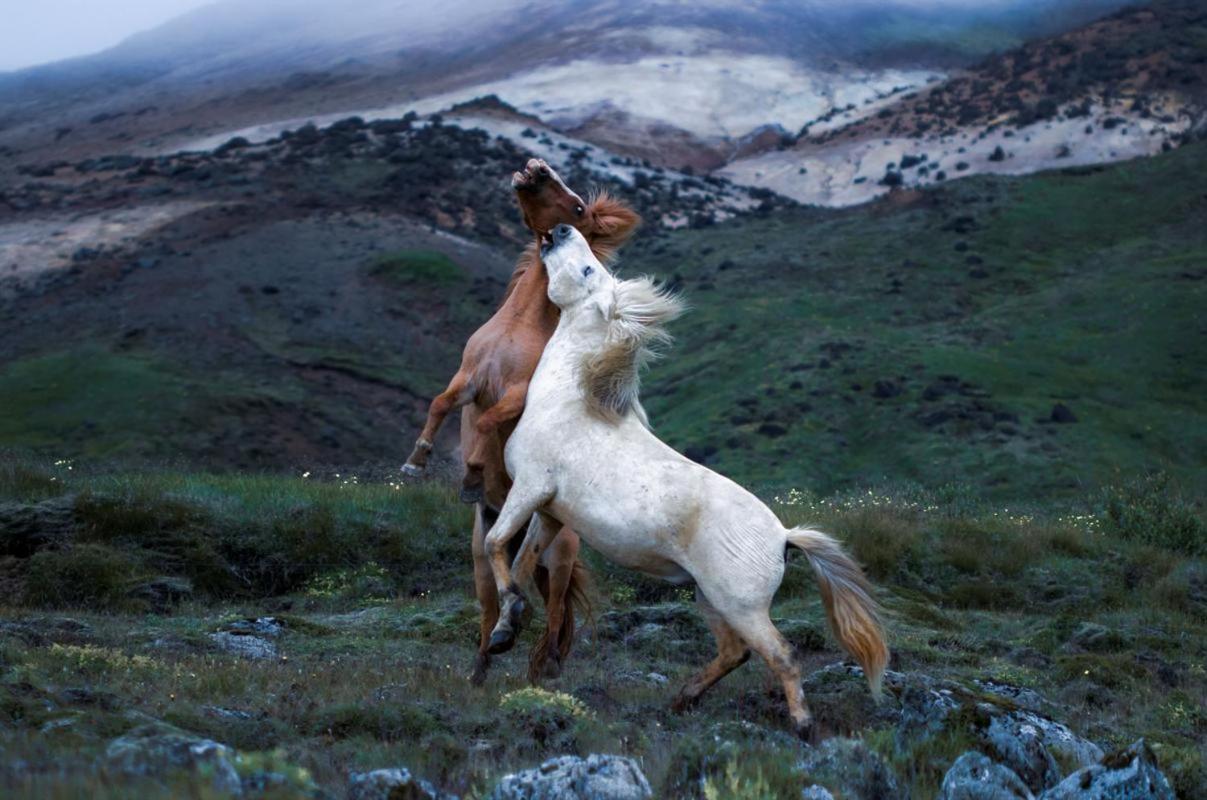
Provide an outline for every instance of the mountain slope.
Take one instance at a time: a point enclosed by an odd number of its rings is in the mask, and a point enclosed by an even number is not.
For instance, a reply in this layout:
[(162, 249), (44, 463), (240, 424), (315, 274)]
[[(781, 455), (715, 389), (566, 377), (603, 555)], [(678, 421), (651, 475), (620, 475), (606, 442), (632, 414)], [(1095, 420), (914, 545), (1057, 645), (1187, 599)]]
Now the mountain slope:
[[(1005, 498), (1059, 495), (1111, 480), (1117, 470), (1166, 469), (1202, 489), (1204, 399), (1203, 309), (1206, 201), (1198, 177), (1207, 166), (1207, 145), (1199, 143), (1149, 160), (1021, 178), (974, 178), (844, 211), (796, 208), (764, 196), (760, 209), (741, 211), (740, 192), (719, 182), (630, 166), (631, 186), (608, 177), (588, 150), (567, 150), (570, 182), (607, 185), (635, 204), (651, 222), (624, 252), (624, 270), (651, 271), (683, 288), (694, 310), (676, 328), (678, 345), (647, 382), (647, 406), (667, 441), (746, 483), (826, 490), (881, 480), (970, 483)], [(9, 353), (0, 371), (0, 403), (24, 414), (0, 430), (0, 443), (61, 455), (179, 457), (221, 466), (398, 461), (421, 422), (426, 401), (452, 373), (467, 334), (488, 316), (523, 240), (502, 178), (527, 156), (506, 141), (456, 127), (348, 121), (325, 130), (303, 129), (264, 145), (225, 147), (221, 153), (63, 167), (4, 198), (24, 219), (63, 213), (77, 219), (144, 198), (186, 197), (208, 205), (95, 252), (68, 252), (65, 267), (10, 281), (0, 329)], [(688, 227), (673, 229), (652, 222), (687, 210)]]

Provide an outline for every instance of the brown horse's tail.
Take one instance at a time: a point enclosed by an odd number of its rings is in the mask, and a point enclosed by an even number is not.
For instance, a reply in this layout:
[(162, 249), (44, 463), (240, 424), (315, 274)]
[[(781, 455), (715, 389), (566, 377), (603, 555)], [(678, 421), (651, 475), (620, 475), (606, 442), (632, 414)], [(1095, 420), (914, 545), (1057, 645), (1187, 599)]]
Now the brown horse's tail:
[(872, 596), (870, 586), (858, 565), (833, 538), (819, 531), (800, 527), (788, 530), (788, 542), (804, 551), (817, 577), (825, 609), (833, 631), (843, 646), (857, 661), (863, 669), (873, 695), (879, 697), (883, 675), (889, 655), (879, 615), (879, 606)]
[[(576, 558), (572, 566), (571, 573), (566, 592), (562, 601), (564, 605), (561, 628), (557, 633), (557, 647), (559, 660), (565, 660), (570, 653), (576, 628), (575, 608), (587, 619), (593, 618), (593, 609), (589, 592), (591, 581), (589, 572), (580, 559)], [(547, 627), (530, 654), (528, 676), (530, 682), (535, 683), (540, 679), (549, 656), (554, 632)], [(538, 567), (537, 583), (542, 595), (548, 600), (548, 575), (543, 567)]]

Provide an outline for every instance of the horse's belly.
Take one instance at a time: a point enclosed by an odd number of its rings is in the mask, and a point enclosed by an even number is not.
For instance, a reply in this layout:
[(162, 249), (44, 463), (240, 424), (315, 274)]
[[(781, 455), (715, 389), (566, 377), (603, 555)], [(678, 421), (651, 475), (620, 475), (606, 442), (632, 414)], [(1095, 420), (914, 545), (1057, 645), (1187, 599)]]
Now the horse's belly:
[(597, 494), (586, 484), (585, 491), (560, 489), (550, 508), (554, 516), (573, 529), (594, 549), (613, 562), (648, 575), (678, 583), (691, 581), (691, 575), (681, 566), (675, 534), (678, 527), (677, 521), (659, 509), (657, 503), (645, 504)]

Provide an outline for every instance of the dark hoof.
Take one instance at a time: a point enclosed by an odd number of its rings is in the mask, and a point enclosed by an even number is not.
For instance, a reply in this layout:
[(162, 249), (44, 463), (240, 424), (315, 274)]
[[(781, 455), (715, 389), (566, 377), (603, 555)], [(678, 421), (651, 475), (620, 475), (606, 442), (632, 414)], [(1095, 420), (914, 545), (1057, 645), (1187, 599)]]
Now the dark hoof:
[(819, 730), (814, 720), (810, 719), (803, 723), (795, 726), (795, 730), (797, 737), (806, 743), (813, 745), (817, 744), (819, 740)]
[(672, 712), (678, 714), (684, 713), (690, 710), (696, 703), (698, 699), (681, 691), (672, 702), (671, 707)]
[(461, 488), (460, 495), (460, 501), (463, 503), (473, 505), (484, 501), (484, 492), (481, 486), (470, 487), (466, 486)]
[(496, 655), (508, 652), (515, 645), (515, 633), (511, 630), (499, 630), (497, 629), (492, 632), (489, 642), (488, 651), (491, 655)]
[(547, 679), (555, 679), (560, 677), (562, 670), (561, 662), (557, 659), (551, 658), (544, 664), (543, 677)]

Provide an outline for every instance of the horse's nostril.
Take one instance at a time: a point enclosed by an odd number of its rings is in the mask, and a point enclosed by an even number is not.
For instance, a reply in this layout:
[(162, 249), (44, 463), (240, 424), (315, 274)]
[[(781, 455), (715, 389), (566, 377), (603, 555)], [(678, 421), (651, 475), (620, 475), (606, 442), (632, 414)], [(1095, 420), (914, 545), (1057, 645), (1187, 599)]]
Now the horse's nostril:
[(541, 166), (539, 169), (539, 173), (543, 176), (549, 176), (549, 168), (546, 166)]
[(554, 239), (557, 241), (563, 240), (571, 235), (572, 228), (568, 225), (563, 223), (556, 226), (553, 232)]

